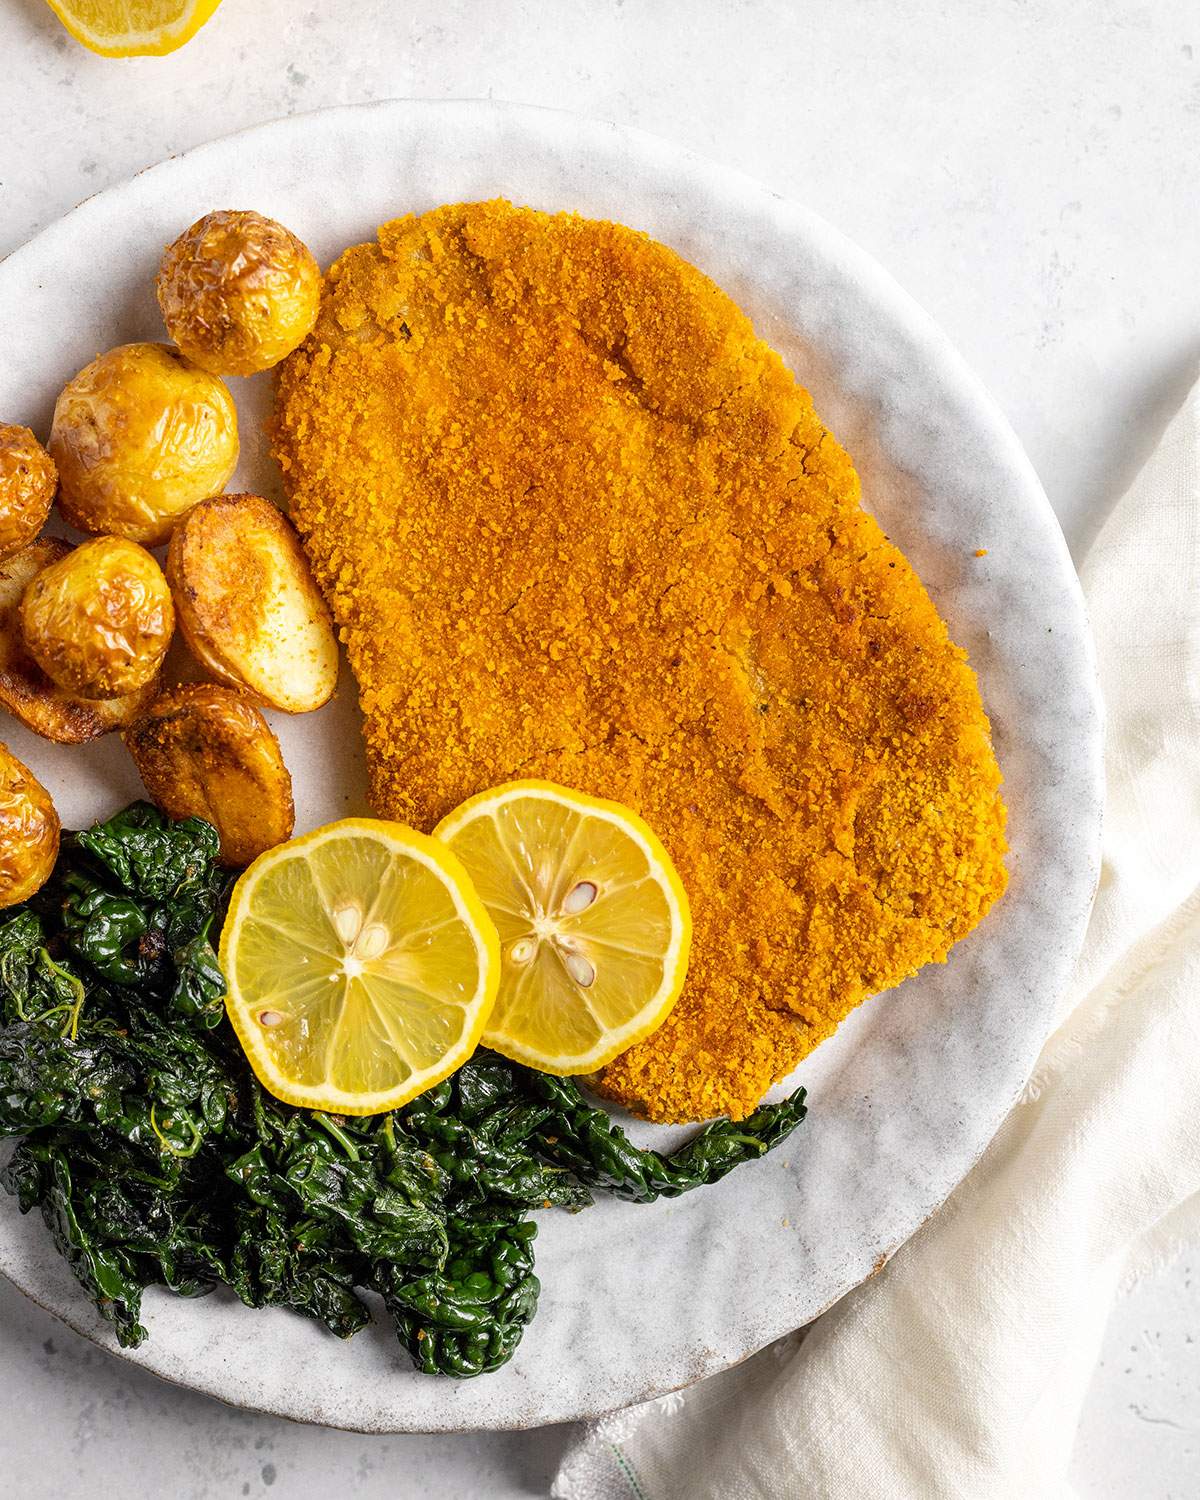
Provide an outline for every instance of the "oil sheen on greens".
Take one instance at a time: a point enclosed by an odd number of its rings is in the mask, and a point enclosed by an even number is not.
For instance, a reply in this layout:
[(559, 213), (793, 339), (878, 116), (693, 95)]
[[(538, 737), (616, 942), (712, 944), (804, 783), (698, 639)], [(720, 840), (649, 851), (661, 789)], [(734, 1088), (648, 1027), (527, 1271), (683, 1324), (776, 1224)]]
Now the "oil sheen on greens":
[(510, 1358), (537, 1306), (539, 1284), (533, 1270), (534, 1208), (586, 1208), (594, 1187), (641, 1204), (712, 1182), (783, 1140), (804, 1117), (803, 1090), (737, 1124), (710, 1123), (671, 1157), (634, 1147), (604, 1111), (589, 1106), (572, 1081), (540, 1075), (482, 1050), (453, 1077), (393, 1114), (353, 1120), (297, 1110), (262, 1092), (224, 1019), (223, 982), (211, 943), (226, 893), (215, 830), (197, 819), (171, 823), (140, 802), (88, 832), (66, 836), (53, 880), (35, 899), (0, 917), (0, 1134), (20, 1138), (2, 1175), (24, 1212), (39, 1209), (55, 1244), (124, 1347), (141, 1342), (140, 1296), (152, 1284), (192, 1297), (226, 1284), (250, 1307), (283, 1306), (312, 1317), (345, 1338), (370, 1321), (361, 1290), (377, 1291), (418, 1370), (464, 1377), (496, 1369)]

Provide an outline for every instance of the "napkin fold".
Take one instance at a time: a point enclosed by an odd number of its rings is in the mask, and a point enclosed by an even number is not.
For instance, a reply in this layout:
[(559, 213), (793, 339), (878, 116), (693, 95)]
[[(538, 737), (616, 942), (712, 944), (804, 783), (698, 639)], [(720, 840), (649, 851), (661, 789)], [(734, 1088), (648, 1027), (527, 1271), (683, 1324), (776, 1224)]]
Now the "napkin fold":
[(1082, 568), (1107, 710), (1107, 802), (1101, 882), (1083, 951), (1052, 1034), (1022, 1097), (977, 1165), (944, 1206), (876, 1276), (811, 1325), (719, 1377), (591, 1424), (564, 1459), (553, 1489), (556, 1500), (1034, 1500), (1071, 1496), (1066, 1476), (1079, 1415), (1114, 1295), (1131, 1266), (1200, 1239), (1200, 785), (1200, 393), (1197, 386), (1105, 526)]

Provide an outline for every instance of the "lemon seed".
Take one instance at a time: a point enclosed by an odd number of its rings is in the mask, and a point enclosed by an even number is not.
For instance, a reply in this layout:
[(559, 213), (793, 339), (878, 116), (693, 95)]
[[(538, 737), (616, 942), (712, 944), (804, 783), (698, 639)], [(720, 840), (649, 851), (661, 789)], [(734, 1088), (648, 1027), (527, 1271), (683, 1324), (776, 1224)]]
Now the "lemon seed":
[(564, 965), (571, 978), (579, 985), (584, 988), (588, 987), (595, 981), (595, 967), (581, 954), (577, 952), (567, 951), (562, 956)]
[(562, 909), (565, 914), (574, 915), (586, 910), (597, 898), (598, 890), (596, 884), (588, 880), (584, 880), (577, 883), (567, 895), (562, 904)]
[(363, 915), (361, 907), (356, 904), (346, 904), (336, 909), (332, 915), (333, 925), (338, 936), (345, 945), (352, 945), (358, 936), (362, 926)]
[(356, 945), (356, 954), (363, 959), (379, 958), (387, 949), (390, 943), (390, 933), (382, 923), (371, 923), (362, 930)]

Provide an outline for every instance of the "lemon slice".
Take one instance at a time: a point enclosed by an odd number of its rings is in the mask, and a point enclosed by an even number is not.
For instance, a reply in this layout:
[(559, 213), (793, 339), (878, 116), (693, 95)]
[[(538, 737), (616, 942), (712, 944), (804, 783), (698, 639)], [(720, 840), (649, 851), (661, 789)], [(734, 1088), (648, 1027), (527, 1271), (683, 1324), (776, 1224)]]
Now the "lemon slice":
[(220, 0), (46, 0), (54, 13), (74, 38), (94, 53), (110, 57), (125, 57), (139, 55), (164, 55), (176, 50), (190, 40), (216, 10)]
[(519, 1062), (559, 1076), (592, 1071), (659, 1027), (684, 986), (691, 933), (690, 911), (684, 888), (661, 842), (642, 819), (625, 807), (543, 781), (515, 781), (470, 798), (439, 824), (434, 833), (461, 859), (501, 937), (502, 965), (498, 997), (483, 1036), (485, 1044)]
[(236, 882), (221, 940), (219, 958), (229, 986), (227, 1011), (252, 1067), (267, 1091), (292, 1104), (355, 1116), (394, 1109), (443, 1079), (474, 1052), (494, 1001), (501, 967), (496, 932), (459, 861), (444, 844), (396, 823), (347, 818), (261, 854)]

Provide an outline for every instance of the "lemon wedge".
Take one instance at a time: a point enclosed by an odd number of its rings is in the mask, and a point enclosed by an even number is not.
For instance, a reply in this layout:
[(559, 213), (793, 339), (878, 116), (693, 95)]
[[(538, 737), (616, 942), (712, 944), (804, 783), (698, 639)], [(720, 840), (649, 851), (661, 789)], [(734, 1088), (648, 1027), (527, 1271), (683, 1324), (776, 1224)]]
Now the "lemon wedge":
[(220, 0), (46, 0), (57, 17), (76, 40), (93, 52), (106, 57), (125, 57), (141, 55), (163, 55), (173, 52), (190, 40), (216, 10)]
[(498, 936), (458, 859), (445, 844), (396, 823), (347, 818), (264, 852), (241, 876), (234, 889), (220, 944), (220, 961), (228, 983), (227, 1012), (255, 1073), (268, 1092), (292, 1104), (350, 1115), (372, 1114), (396, 1108), (443, 1079), (472, 1055), (495, 1000), (500, 971)]
[(664, 847), (645, 822), (628, 808), (543, 781), (516, 781), (468, 799), (438, 825), (434, 834), (460, 858), (500, 936), (502, 960), (498, 998), (482, 1037), (486, 1045), (515, 1060), (555, 1075), (594, 1071), (660, 1026), (679, 996), (685, 978), (691, 934), (688, 897)]

